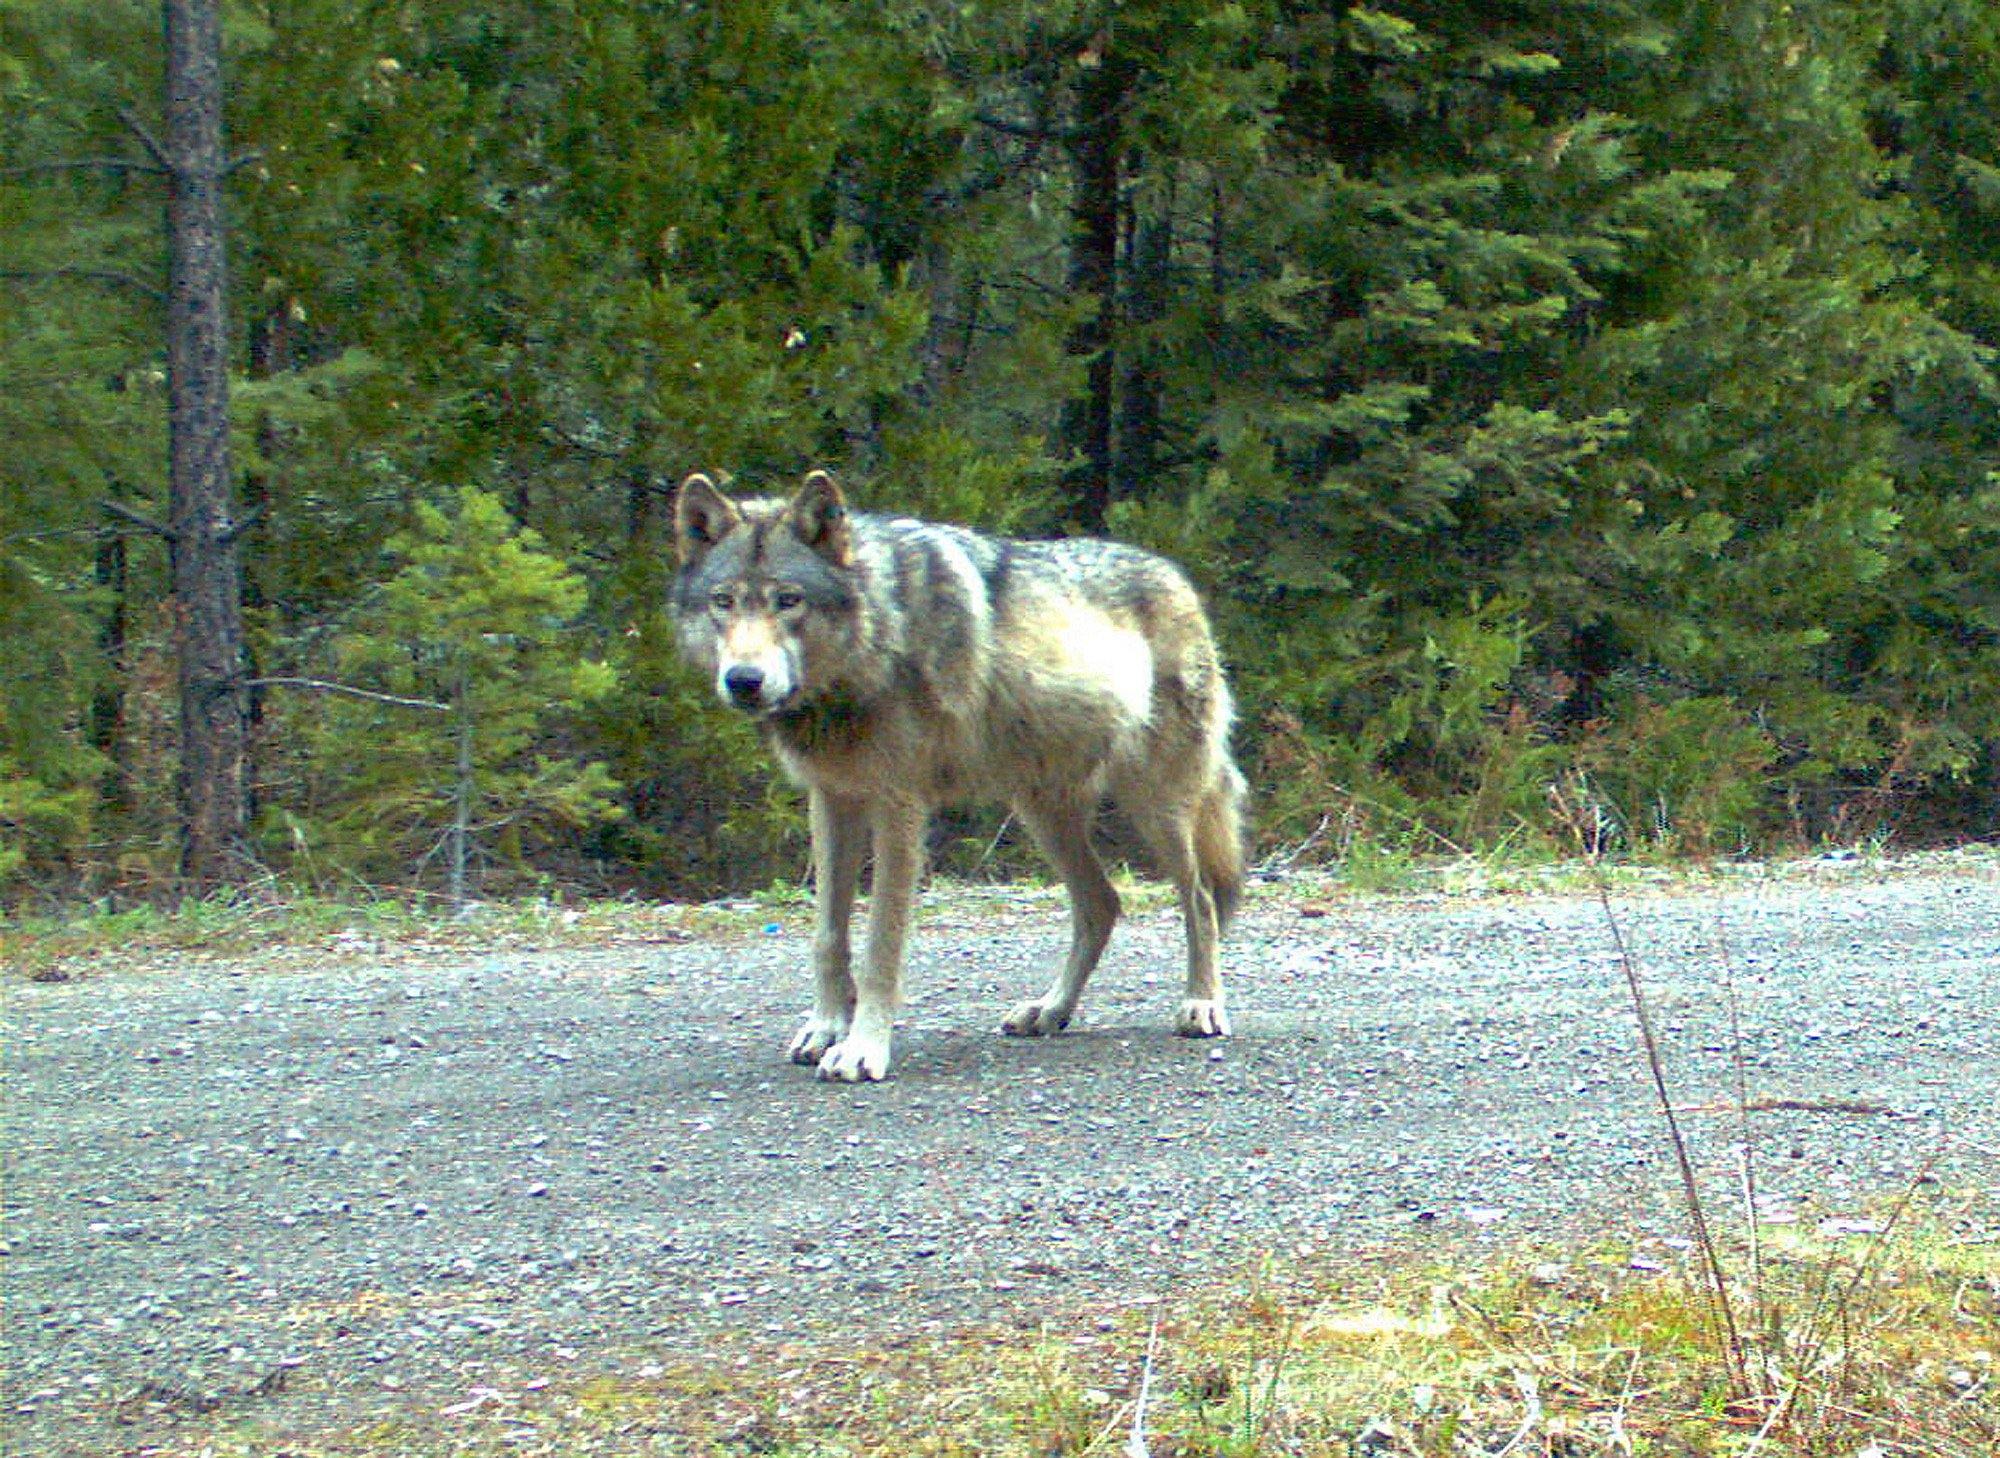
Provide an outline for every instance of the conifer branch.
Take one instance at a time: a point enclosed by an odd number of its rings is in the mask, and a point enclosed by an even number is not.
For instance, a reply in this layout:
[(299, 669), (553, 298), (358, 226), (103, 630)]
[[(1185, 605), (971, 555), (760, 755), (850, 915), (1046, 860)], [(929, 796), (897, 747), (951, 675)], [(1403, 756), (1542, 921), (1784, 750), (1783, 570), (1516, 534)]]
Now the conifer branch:
[(982, 111), (973, 113), (972, 120), (979, 125), (1003, 135), (1039, 143), (1052, 141), (1067, 145), (1091, 134), (1092, 128), (1085, 125), (1066, 126), (1039, 122), (1023, 123), (989, 112)]
[(138, 140), (155, 164), (153, 170), (170, 175), (177, 171), (174, 160), (163, 144), (151, 133), (140, 119), (128, 107), (120, 107), (117, 111), (118, 118)]

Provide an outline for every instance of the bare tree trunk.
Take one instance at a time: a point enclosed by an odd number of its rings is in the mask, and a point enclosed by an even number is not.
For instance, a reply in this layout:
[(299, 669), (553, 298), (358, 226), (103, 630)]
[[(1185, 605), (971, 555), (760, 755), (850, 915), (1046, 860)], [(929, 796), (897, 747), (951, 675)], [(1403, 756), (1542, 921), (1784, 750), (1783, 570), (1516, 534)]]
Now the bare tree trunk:
[(1132, 80), (1130, 68), (1107, 35), (1101, 35), (1081, 63), (1072, 154), (1074, 185), (1068, 290), (1075, 296), (1095, 296), (1097, 309), (1075, 327), (1067, 345), (1070, 354), (1086, 359), (1086, 390), (1065, 412), (1062, 433), (1065, 446), (1078, 457), (1068, 480), (1074, 521), (1087, 531), (1102, 532), (1113, 493), (1119, 242), (1122, 222), (1121, 157), (1124, 145), (1123, 114)]
[(221, 40), (217, 0), (164, 0), (166, 120), (162, 160), (168, 175), (169, 316), (168, 321), (170, 471), (168, 536), (172, 555), (181, 724), (180, 807), (183, 879), (196, 891), (226, 883), (238, 873), (246, 820), (245, 759), (248, 716), (242, 669), (244, 641), (229, 446), (225, 239), (222, 196), (226, 170), (222, 123)]
[(128, 618), (128, 555), (125, 535), (114, 525), (101, 529), (95, 551), (94, 582), (105, 604), (103, 620), (99, 630), (98, 647), (108, 672), (92, 693), (89, 721), (89, 743), (104, 756), (107, 767), (100, 794), (106, 806), (122, 817), (132, 809), (131, 784), (125, 734)]
[(1155, 217), (1140, 215), (1136, 206), (1127, 208), (1130, 237), (1124, 257), (1126, 311), (1123, 320), (1116, 448), (1111, 484), (1112, 499), (1138, 498), (1155, 486), (1167, 445), (1167, 422), (1158, 347), (1146, 342), (1146, 331), (1166, 317), (1171, 302), (1175, 204), (1171, 183)]

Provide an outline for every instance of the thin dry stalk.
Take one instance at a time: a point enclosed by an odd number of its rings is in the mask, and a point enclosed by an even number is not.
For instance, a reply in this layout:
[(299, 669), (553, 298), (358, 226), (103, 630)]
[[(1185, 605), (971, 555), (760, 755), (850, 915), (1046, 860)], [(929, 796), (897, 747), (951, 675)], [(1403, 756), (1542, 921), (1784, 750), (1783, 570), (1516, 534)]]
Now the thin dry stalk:
[(1150, 1458), (1146, 1428), (1152, 1379), (1154, 1374), (1160, 1323), (1160, 1313), (1157, 1305), (1153, 1310), (1139, 1388), (1132, 1415), (1131, 1425), (1125, 1451), (1125, 1458)]
[[(1843, 1353), (1841, 1375), (1826, 1403), (1833, 1404), (1848, 1381), (1846, 1369), (1854, 1348), (1851, 1331), (1855, 1301), (1866, 1283), (1871, 1282), (1898, 1226), (1902, 1223), (1919, 1187), (1927, 1180), (1945, 1145), (1943, 1130), (1916, 1173), (1902, 1189), (1881, 1230), (1873, 1234), (1845, 1285), (1835, 1293), (1831, 1279), (1822, 1284), (1813, 1308), (1804, 1322), (1805, 1337), (1794, 1365), (1800, 1381), (1817, 1369), (1831, 1338), (1838, 1332)], [(1832, 1308), (1831, 1320), (1825, 1316), (1829, 1303)]]
[[(1746, 1348), (1740, 1333), (1721, 1260), (1707, 1221), (1687, 1143), (1666, 1085), (1664, 1066), (1638, 967), (1615, 911), (1593, 837), (1586, 836), (1584, 811), (1564, 786), (1555, 783), (1548, 788), (1555, 810), (1567, 823), (1585, 857), (1593, 887), (1611, 935), (1641, 1037), (1643, 1051), (1681, 1179), (1683, 1194), (1706, 1279), (1707, 1309), (1715, 1343), (1729, 1374), (1732, 1396), (1740, 1400), (1761, 1396), (1750, 1381)], [(1736, 1038), (1740, 1109), (1747, 1101), (1742, 1091), (1741, 1037)], [(1730, 1008), (1733, 1029), (1736, 1013), (1732, 978)]]
[(1739, 1171), (1749, 1243), (1749, 1280), (1755, 1329), (1762, 1331), (1769, 1325), (1763, 1275), (1760, 1220), (1757, 1202), (1756, 1151), (1750, 1116), (1751, 1108), (1735, 968), (1725, 946), (1722, 962), (1739, 1133)]
[(1760, 1395), (1750, 1381), (1745, 1345), (1741, 1337), (1720, 1256), (1708, 1224), (1688, 1146), (1666, 1084), (1663, 1062), (1638, 968), (1612, 904), (1607, 884), (1592, 862), (1594, 888), (1614, 944), (1640, 1034), (1643, 1052), (1679, 1171), (1684, 1198), (1707, 1283), (1707, 1309), (1718, 1350), (1727, 1365), (1733, 1397), (1745, 1399)]

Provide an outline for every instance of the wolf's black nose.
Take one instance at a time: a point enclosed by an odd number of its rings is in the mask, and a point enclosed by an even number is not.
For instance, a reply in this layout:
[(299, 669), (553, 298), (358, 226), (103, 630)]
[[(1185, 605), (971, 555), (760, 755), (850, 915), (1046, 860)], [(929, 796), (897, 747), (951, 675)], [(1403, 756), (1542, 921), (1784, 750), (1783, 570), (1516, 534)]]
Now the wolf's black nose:
[(765, 680), (765, 673), (756, 666), (733, 666), (725, 672), (723, 680), (725, 689), (732, 701), (740, 705), (754, 704), (760, 696)]

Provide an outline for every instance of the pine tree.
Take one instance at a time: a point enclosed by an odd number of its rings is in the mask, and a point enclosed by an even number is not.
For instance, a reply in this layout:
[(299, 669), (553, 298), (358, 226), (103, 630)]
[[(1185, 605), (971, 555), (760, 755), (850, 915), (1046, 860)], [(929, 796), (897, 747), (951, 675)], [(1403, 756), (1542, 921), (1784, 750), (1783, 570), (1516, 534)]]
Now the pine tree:
[[(228, 440), (226, 303), (221, 193), (228, 165), (223, 149), (220, 20), (208, 0), (171, 0), (161, 7), (165, 47), (150, 52), (83, 7), (61, 6), (39, 14), (9, 14), (10, 100), (31, 104), (8, 129), (10, 213), (9, 277), (30, 326), (15, 342), (11, 360), (33, 384), (20, 412), (32, 421), (12, 462), (40, 484), (25, 496), (67, 522), (108, 512), (116, 518), (96, 528), (93, 594), (83, 595), (78, 558), (18, 574), (74, 619), (100, 614), (101, 628), (81, 635), (120, 653), (130, 620), (128, 554), (115, 532), (137, 527), (167, 546), (172, 607), (168, 620), (178, 697), (174, 786), (180, 879), (194, 890), (221, 884), (242, 871), (248, 702), (243, 692), (240, 581)], [(124, 788), (121, 665), (92, 665), (66, 685), (68, 696), (90, 698), (88, 740), (116, 763), (108, 799), (134, 801)], [(163, 423), (168, 443), (158, 463), (133, 446), (156, 439)], [(163, 96), (160, 124), (145, 121), (138, 96)], [(166, 267), (155, 272), (163, 197)], [(44, 524), (30, 539), (54, 540)]]
[(574, 833), (618, 814), (614, 784), (602, 765), (582, 760), (557, 737), (562, 721), (616, 686), (607, 664), (578, 654), (574, 620), (585, 604), (586, 585), (549, 553), (539, 535), (516, 525), (493, 494), (467, 487), (448, 511), (422, 505), (414, 529), (390, 540), (391, 559), (401, 564), (355, 621), (329, 645), (333, 678), (322, 681), (281, 680), (278, 685), (319, 691), (286, 711), (304, 735), (297, 803), (274, 806), (312, 868), (332, 863), (375, 875), (413, 864), (420, 875), (440, 865), (446, 897), (463, 905), (479, 867), (494, 858), (521, 872), (540, 836)]
[(190, 889), (205, 891), (240, 879), (248, 817), (246, 748), (251, 708), (242, 682), (245, 667), (239, 535), (230, 452), (228, 306), (223, 188), (229, 164), (224, 148), (221, 25), (218, 0), (165, 0), (165, 126), (160, 140), (147, 142), (166, 180), (169, 496), (166, 529), (174, 582), (175, 655), (179, 680), (181, 871)]

